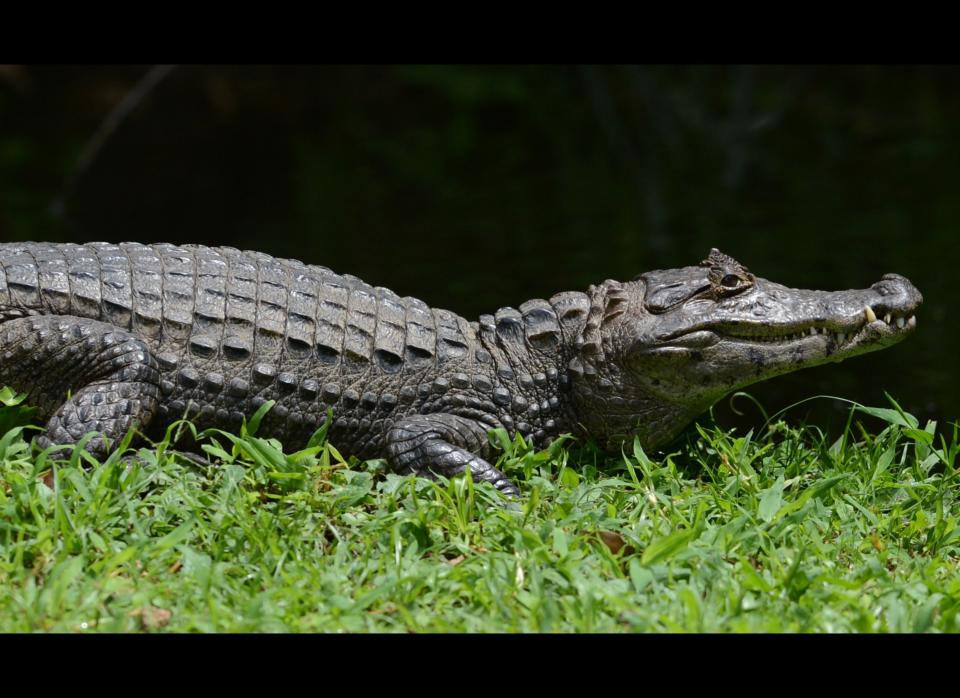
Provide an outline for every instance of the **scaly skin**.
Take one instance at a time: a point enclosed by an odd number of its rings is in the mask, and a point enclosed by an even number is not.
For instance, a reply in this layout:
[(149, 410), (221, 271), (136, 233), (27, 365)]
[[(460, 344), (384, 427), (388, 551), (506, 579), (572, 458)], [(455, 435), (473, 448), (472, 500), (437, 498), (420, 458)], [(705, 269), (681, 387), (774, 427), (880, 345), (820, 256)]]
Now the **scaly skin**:
[(301, 447), (333, 408), (329, 439), (340, 449), (362, 458), (383, 457), (400, 473), (456, 475), (469, 466), (474, 477), (513, 495), (518, 491), (494, 466), (487, 431), (500, 427), (544, 445), (564, 431), (591, 436), (610, 449), (637, 435), (648, 450), (665, 444), (708, 406), (729, 392), (770, 376), (888, 346), (912, 331), (921, 296), (907, 280), (891, 274), (867, 291), (823, 292), (788, 289), (756, 277), (716, 249), (701, 266), (651, 272), (624, 283), (614, 281), (497, 311), (474, 322), (324, 268), (233, 249), (196, 245), (0, 243), (0, 382), (27, 393), (48, 424), (39, 445), (76, 443), (88, 431), (103, 435), (87, 446), (99, 458), (133, 425), (154, 439), (173, 421), (188, 415), (200, 426), (234, 430), (266, 400), (277, 401), (261, 423), (261, 433), (279, 438), (290, 448)]

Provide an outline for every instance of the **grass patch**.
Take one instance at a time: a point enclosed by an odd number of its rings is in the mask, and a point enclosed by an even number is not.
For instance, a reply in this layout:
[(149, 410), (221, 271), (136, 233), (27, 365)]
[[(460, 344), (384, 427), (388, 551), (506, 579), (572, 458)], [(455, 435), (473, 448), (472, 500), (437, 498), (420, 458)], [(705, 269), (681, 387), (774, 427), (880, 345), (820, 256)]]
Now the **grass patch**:
[(169, 438), (151, 448), (120, 449), (97, 467), (84, 451), (57, 463), (32, 448), (17, 397), (4, 390), (0, 400), (0, 530), (0, 632), (185, 631), (461, 632), (756, 631), (826, 632), (957, 631), (960, 596), (956, 425), (947, 440), (898, 408), (856, 408), (839, 439), (774, 420), (760, 437), (730, 434), (712, 424), (697, 426), (672, 454), (653, 460), (635, 444), (619, 459), (560, 442), (539, 453), (502, 433), (493, 435), (504, 451), (499, 465), (521, 486), (523, 497), (511, 501), (468, 477), (436, 482), (390, 474), (382, 461), (347, 461), (318, 433), (305, 450), (288, 455), (276, 441), (256, 436), (257, 417), (237, 436), (211, 430), (203, 442), (207, 456), (223, 464), (203, 468), (173, 452)]

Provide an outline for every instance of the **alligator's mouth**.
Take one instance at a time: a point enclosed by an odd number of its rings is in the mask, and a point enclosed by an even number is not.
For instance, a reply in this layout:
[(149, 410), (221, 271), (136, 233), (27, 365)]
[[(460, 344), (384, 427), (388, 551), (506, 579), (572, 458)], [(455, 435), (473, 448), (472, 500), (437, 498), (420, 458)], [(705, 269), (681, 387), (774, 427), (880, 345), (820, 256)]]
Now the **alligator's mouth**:
[(888, 312), (879, 318), (870, 306), (865, 306), (862, 318), (857, 323), (811, 322), (799, 326), (775, 327), (759, 325), (752, 329), (744, 326), (732, 327), (725, 327), (718, 332), (723, 338), (746, 342), (773, 343), (786, 343), (800, 341), (819, 336), (825, 338), (836, 346), (841, 347), (869, 338), (905, 335), (915, 330), (917, 322), (915, 315)]
[(746, 345), (785, 346), (818, 343), (830, 354), (880, 343), (886, 345), (905, 337), (916, 329), (917, 321), (912, 309), (908, 312), (889, 310), (879, 317), (871, 306), (866, 305), (861, 315), (845, 320), (816, 320), (786, 325), (721, 321), (675, 333), (662, 339), (665, 344), (676, 347), (702, 348), (724, 341)]

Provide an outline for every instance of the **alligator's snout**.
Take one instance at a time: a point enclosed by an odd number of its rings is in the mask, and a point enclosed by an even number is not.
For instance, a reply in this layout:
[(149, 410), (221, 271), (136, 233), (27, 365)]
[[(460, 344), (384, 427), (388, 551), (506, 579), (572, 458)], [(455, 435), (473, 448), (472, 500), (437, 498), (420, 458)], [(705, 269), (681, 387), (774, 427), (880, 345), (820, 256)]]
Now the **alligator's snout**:
[(880, 282), (875, 284), (871, 287), (891, 304), (902, 310), (914, 310), (922, 304), (923, 300), (921, 293), (906, 277), (893, 273), (888, 273), (883, 276)]

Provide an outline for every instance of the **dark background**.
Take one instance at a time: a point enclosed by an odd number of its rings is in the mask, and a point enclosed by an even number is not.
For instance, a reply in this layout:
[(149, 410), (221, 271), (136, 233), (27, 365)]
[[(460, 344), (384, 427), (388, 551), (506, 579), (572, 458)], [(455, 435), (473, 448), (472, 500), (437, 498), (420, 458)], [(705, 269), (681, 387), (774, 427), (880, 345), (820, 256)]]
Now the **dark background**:
[[(1, 66), (0, 71), (0, 240), (191, 242), (234, 245), (317, 263), (474, 318), (480, 313), (611, 278), (628, 279), (646, 270), (697, 264), (714, 245), (766, 278), (799, 288), (865, 288), (891, 270), (908, 276), (926, 296), (916, 335), (892, 349), (781, 378), (749, 388), (770, 413), (818, 393), (882, 406), (884, 389), (918, 417), (954, 421), (960, 414), (955, 367), (960, 326), (955, 317), (960, 189), (960, 69), (924, 67), (469, 67), (62, 67)], [(835, 428), (849, 408), (820, 399), (793, 409), (791, 418)], [(756, 410), (738, 419), (725, 403), (716, 410), (722, 424), (761, 424)]]

